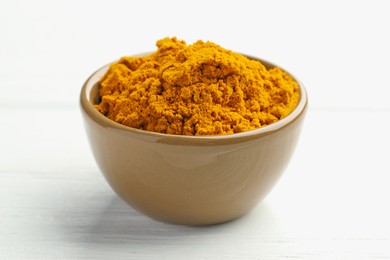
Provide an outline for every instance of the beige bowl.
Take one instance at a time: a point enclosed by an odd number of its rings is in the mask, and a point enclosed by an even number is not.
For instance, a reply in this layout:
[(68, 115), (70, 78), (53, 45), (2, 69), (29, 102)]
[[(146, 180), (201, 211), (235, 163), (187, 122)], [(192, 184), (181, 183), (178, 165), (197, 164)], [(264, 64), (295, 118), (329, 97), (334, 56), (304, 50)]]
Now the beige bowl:
[[(194, 225), (216, 224), (237, 218), (245, 214), (257, 205), (273, 187), (287, 166), (295, 148), (307, 108), (307, 97), (305, 89), (299, 81), (301, 96), (299, 104), (293, 112), (285, 118), (271, 125), (251, 131), (235, 134), (219, 136), (182, 136), (156, 133), (132, 128), (114, 122), (98, 112), (93, 106), (99, 100), (97, 82), (107, 70), (107, 65), (91, 75), (82, 88), (81, 95), (81, 108), (88, 138), (96, 161), (108, 182), (117, 194), (130, 205), (146, 215), (161, 221), (179, 224)], [(270, 63), (259, 59), (266, 67), (275, 67)]]

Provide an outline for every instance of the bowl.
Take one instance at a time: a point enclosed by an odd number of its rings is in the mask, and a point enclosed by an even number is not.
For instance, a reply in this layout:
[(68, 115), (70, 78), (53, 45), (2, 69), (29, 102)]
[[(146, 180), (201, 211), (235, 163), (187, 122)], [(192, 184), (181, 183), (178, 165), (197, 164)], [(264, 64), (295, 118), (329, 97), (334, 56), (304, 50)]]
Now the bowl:
[[(108, 119), (93, 107), (99, 100), (97, 83), (110, 66), (106, 65), (95, 72), (87, 79), (81, 90), (80, 103), (85, 128), (94, 157), (105, 178), (117, 195), (138, 211), (156, 220), (177, 224), (192, 225), (206, 225), (220, 223), (235, 219), (249, 212), (270, 192), (288, 165), (296, 146), (307, 109), (308, 100), (305, 88), (299, 80), (289, 73), (298, 82), (300, 89), (300, 100), (296, 108), (286, 117), (270, 125), (250, 131), (228, 135), (212, 136), (187, 136), (164, 134), (131, 128)], [(272, 63), (247, 55), (247, 57), (261, 61), (267, 68), (274, 67)]]

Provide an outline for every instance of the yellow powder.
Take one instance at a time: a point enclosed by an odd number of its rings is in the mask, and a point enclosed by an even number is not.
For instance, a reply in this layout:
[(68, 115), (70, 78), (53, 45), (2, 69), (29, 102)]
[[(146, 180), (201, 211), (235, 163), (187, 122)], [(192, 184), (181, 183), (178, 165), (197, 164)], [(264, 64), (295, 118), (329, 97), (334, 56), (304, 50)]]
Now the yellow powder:
[(148, 56), (138, 57), (123, 57), (111, 66), (99, 83), (101, 102), (96, 107), (100, 112), (112, 120), (127, 126), (144, 130), (177, 135), (214, 135), (231, 134), (251, 130), (271, 124), (288, 115), (296, 106), (300, 97), (298, 84), (289, 75), (278, 68), (266, 69), (259, 61), (251, 60), (244, 56), (225, 49), (211, 42), (198, 41), (191, 45), (172, 37), (157, 41), (157, 51)]

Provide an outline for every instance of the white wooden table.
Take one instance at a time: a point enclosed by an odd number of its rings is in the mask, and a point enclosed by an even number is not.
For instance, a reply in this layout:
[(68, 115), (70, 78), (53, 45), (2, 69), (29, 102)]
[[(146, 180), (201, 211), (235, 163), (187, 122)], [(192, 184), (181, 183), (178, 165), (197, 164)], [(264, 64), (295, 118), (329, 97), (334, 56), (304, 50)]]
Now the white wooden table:
[[(221, 13), (217, 3), (197, 2), (189, 9), (180, 2), (160, 1), (155, 3), (97, 2), (4, 2), (0, 3), (0, 259), (294, 259), (390, 259), (390, 158), (389, 49), (390, 43), (388, 35), (390, 22), (385, 1), (358, 3), (352, 2), (334, 3), (327, 1), (322, 3), (300, 2), (288, 3), (225, 3)], [(125, 54), (133, 54), (153, 49), (155, 39), (175, 35), (190, 43), (198, 39), (211, 40), (228, 48), (266, 58), (282, 65), (302, 79), (308, 89), (310, 108), (296, 153), (284, 175), (270, 195), (249, 214), (235, 221), (210, 227), (193, 227), (170, 225), (154, 221), (138, 213), (119, 199), (108, 186), (94, 162), (87, 143), (78, 106), (79, 91), (84, 80), (98, 67)], [(281, 19), (270, 23), (275, 16)], [(176, 9), (168, 8), (173, 5), (179, 5)]]

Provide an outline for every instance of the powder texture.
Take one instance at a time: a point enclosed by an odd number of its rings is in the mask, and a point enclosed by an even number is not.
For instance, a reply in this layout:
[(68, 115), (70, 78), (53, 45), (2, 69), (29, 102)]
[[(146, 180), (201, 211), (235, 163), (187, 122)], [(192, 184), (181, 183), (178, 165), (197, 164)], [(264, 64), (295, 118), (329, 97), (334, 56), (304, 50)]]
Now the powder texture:
[(198, 41), (190, 46), (174, 37), (161, 39), (157, 43), (158, 50), (148, 56), (136, 57), (123, 57), (117, 62), (112, 64), (99, 83), (101, 101), (95, 108), (110, 119), (127, 126), (144, 130), (177, 135), (216, 135), (231, 134), (256, 129), (273, 123), (288, 115), (296, 106), (300, 97), (298, 84), (286, 73), (279, 68), (266, 69), (259, 61), (249, 59), (244, 56), (225, 49), (211, 42)]

